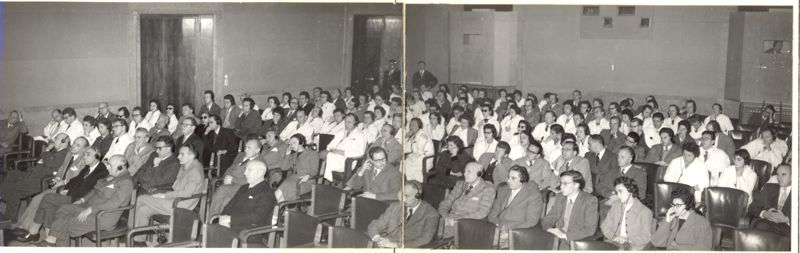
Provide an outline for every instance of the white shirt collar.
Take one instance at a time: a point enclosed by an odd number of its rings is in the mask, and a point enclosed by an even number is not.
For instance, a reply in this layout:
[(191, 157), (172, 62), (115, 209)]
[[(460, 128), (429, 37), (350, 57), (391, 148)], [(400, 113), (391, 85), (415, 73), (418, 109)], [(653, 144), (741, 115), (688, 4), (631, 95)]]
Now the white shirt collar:
[(621, 173), (623, 174), (627, 173), (628, 169), (629, 171), (632, 166), (632, 164), (627, 165), (629, 166), (621, 167)]

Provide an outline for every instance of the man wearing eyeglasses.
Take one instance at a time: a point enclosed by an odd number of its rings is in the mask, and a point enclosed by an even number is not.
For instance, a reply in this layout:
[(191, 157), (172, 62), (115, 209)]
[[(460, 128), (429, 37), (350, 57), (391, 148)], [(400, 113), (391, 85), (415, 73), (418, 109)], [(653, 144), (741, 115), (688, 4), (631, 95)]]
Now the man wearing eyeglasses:
[(138, 193), (149, 194), (159, 189), (164, 189), (172, 186), (180, 169), (180, 165), (177, 158), (174, 154), (175, 145), (171, 137), (167, 136), (159, 136), (155, 142), (155, 151), (150, 154), (144, 164), (133, 177), (134, 186), (138, 186), (140, 190)]
[(101, 102), (98, 107), (98, 114), (96, 118), (99, 122), (102, 118), (111, 122), (117, 118), (117, 115), (110, 112), (108, 103), (106, 102)]
[(402, 176), (396, 167), (388, 164), (386, 152), (383, 148), (375, 147), (369, 150), (370, 159), (368, 159), (359, 171), (357, 175), (352, 176), (346, 184), (345, 190), (363, 190), (364, 192), (359, 196), (367, 198), (375, 199), (383, 201), (393, 200), (397, 200), (398, 194), (402, 187), (401, 182)]
[(125, 158), (128, 163), (128, 170), (131, 175), (135, 175), (142, 166), (149, 158), (150, 154), (154, 152), (153, 146), (148, 143), (150, 138), (149, 131), (142, 128), (136, 130), (133, 143), (129, 144), (124, 153)]
[[(204, 150), (204, 145), (203, 140), (194, 132), (197, 126), (197, 122), (195, 118), (186, 118), (181, 121), (180, 129), (181, 131), (181, 136), (176, 139), (176, 149), (180, 150), (180, 147), (191, 145), (196, 150), (198, 154), (203, 154)], [(198, 155), (197, 159), (202, 162), (202, 157)]]
[(113, 138), (110, 146), (104, 158), (109, 158), (114, 155), (123, 155), (129, 144), (133, 141), (132, 137), (128, 133), (128, 126), (124, 119), (118, 118), (112, 122), (112, 128)]
[(559, 185), (559, 180), (557, 174), (554, 173), (549, 162), (545, 160), (542, 154), (543, 147), (537, 142), (531, 142), (527, 149), (526, 155), (514, 161), (513, 165), (524, 166), (527, 170), (530, 177), (529, 181), (534, 182), (538, 185), (540, 190), (549, 189), (547, 188), (554, 189)]
[(598, 223), (598, 201), (596, 197), (590, 194), (585, 192), (584, 188), (589, 180), (585, 180), (579, 171), (564, 171), (560, 175), (560, 186), (561, 194), (557, 196), (551, 209), (541, 220), (541, 227), (559, 239), (558, 249), (565, 250), (569, 249), (569, 241), (580, 240), (591, 236), (596, 232)]

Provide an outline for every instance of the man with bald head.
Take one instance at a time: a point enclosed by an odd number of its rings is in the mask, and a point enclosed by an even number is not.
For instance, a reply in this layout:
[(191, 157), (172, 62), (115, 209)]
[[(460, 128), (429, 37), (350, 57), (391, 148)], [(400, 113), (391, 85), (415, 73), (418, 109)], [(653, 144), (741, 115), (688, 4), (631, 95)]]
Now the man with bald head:
[[(242, 230), (255, 227), (270, 225), (272, 221), (273, 210), (277, 203), (274, 192), (265, 179), (265, 175), (267, 171), (266, 163), (260, 160), (250, 160), (245, 165), (245, 169), (244, 174), (246, 178), (246, 183), (241, 185), (222, 211), (219, 218), (219, 224), (230, 228), (232, 232), (237, 233)], [(258, 238), (250, 238), (249, 241)]]
[(792, 170), (790, 165), (786, 164), (780, 164), (777, 168), (775, 176), (777, 183), (767, 183), (759, 192), (755, 194), (753, 200), (748, 209), (750, 215), (755, 217), (752, 223), (751, 228), (762, 230), (773, 232), (781, 235), (790, 236), (791, 213), (791, 203), (792, 195), (791, 191), (792, 177)]
[(98, 107), (98, 111), (97, 120), (105, 119), (111, 122), (117, 118), (117, 114), (111, 113), (111, 111), (107, 102), (101, 102)]
[(148, 143), (150, 137), (149, 130), (142, 128), (136, 130), (134, 135), (134, 139), (133, 143), (129, 144), (124, 153), (124, 156), (129, 164), (128, 169), (131, 175), (135, 175), (142, 166), (146, 163), (150, 156), (150, 154), (154, 152), (154, 149), (152, 145)]
[(444, 221), (444, 238), (454, 235), (455, 220), (468, 218), (471, 219), (483, 219), (487, 217), (489, 213), (496, 195), (495, 187), (490, 183), (482, 179), (480, 174), (482, 174), (484, 168), (478, 162), (471, 162), (466, 165), (464, 173), (464, 181), (458, 181), (452, 190), (446, 195), (444, 200), (440, 204), (438, 210)]
[(154, 127), (150, 129), (149, 133), (150, 139), (150, 143), (155, 145), (155, 141), (157, 137), (162, 136), (171, 136), (171, 134), (168, 129), (168, 126), (170, 122), (170, 118), (169, 117), (166, 113), (159, 114), (159, 116), (157, 119)]
[(265, 163), (260, 153), (262, 146), (258, 139), (251, 139), (246, 142), (244, 152), (239, 153), (231, 166), (227, 169), (222, 177), (223, 185), (217, 188), (212, 197), (209, 209), (209, 217), (220, 213), (237, 192), (241, 186), (247, 184), (248, 180), (245, 174), (247, 161), (258, 161)]
[[(48, 151), (44, 152), (34, 166), (25, 170), (17, 170), (9, 171), (5, 178), (0, 185), (0, 197), (6, 204), (6, 211), (5, 216), (13, 219), (17, 218), (18, 207), (21, 199), (28, 197), (41, 191), (40, 181), (45, 177), (51, 176), (64, 164), (69, 152), (70, 140), (66, 133), (58, 133), (47, 148)], [(84, 147), (88, 146), (88, 142), (84, 137), (77, 146)]]
[[(44, 191), (34, 196), (24, 211), (20, 216), (14, 231), (17, 236), (19, 241), (25, 242), (38, 240), (38, 232), (41, 225), (34, 223), (34, 218), (43, 197), (49, 193), (56, 193), (55, 188), (65, 185), (67, 181), (78, 175), (80, 171), (86, 164), (83, 157), (85, 152), (88, 147), (88, 141), (85, 137), (80, 137), (68, 148), (69, 152), (60, 167), (51, 174), (56, 177), (51, 182), (51, 189), (44, 189)], [(29, 180), (26, 184), (34, 188), (37, 192), (42, 190), (39, 185), (41, 178), (30, 177), (22, 180)], [(32, 230), (33, 235), (27, 232)]]

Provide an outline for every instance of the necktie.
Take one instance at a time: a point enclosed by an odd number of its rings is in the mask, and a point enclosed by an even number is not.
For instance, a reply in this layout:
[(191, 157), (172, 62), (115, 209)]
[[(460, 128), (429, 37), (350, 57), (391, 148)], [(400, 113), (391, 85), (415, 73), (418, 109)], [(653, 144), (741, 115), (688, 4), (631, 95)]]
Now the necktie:
[(211, 141), (210, 142), (210, 146), (213, 147), (214, 147), (216, 140), (217, 135), (215, 131), (211, 131), (209, 134), (209, 137)]
[(67, 172), (68, 170), (69, 172), (70, 168), (75, 160), (75, 156), (73, 156), (65, 169), (60, 178), (63, 180), (64, 179), (65, 179)]
[(490, 163), (485, 172), (484, 175), (489, 175), (493, 174), (493, 172), (496, 167), (498, 161), (496, 160), (494, 160), (494, 161)]
[(466, 191), (464, 192), (464, 196), (469, 195), (469, 194), (473, 188), (473, 185), (470, 185)]
[(229, 119), (230, 113), (232, 108), (233, 107), (229, 108), (228, 109), (226, 112), (225, 118), (223, 123), (223, 127), (228, 127), (230, 126)]
[(241, 166), (240, 167), (246, 164), (250, 159), (245, 159), (237, 166)]
[(407, 223), (411, 218), (413, 213), (413, 208), (408, 208), (407, 211), (406, 215), (406, 219), (405, 219)]
[(516, 195), (513, 195), (509, 196), (509, 198), (507, 202), (506, 207), (510, 206), (510, 205), (512, 202), (515, 196)]
[(782, 187), (781, 186), (778, 200), (778, 204), (777, 208), (779, 211), (782, 210), (787, 198), (787, 187)]
[(564, 224), (562, 228), (564, 232), (568, 231), (568, 227), (570, 222), (570, 218), (573, 205), (574, 205), (573, 200), (568, 198), (568, 199), (564, 213), (564, 217), (563, 218)]
[(704, 154), (704, 161), (707, 161), (708, 159), (708, 151), (705, 151)]
[(549, 125), (546, 125), (545, 130), (545, 132), (548, 132), (549, 130)]
[[(68, 128), (67, 126), (66, 131), (67, 129), (68, 131), (71, 126), (71, 124), (68, 124)], [(13, 125), (9, 124), (9, 128), (11, 128), (11, 126)]]
[(119, 141), (119, 137), (115, 138), (114, 144), (117, 144)]

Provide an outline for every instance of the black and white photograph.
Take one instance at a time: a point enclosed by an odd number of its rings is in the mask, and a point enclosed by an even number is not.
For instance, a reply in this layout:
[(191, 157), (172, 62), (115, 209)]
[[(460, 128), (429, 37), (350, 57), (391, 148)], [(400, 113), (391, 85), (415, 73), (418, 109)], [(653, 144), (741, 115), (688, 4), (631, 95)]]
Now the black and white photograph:
[(798, 63), (798, 2), (628, 2), (379, 1), (369, 2), (121, 2), (0, 2), (0, 245), (6, 253), (55, 247), (61, 250), (156, 248), (185, 251), (197, 248), (230, 248), (368, 250), (372, 252), (409, 252), (417, 250), (478, 250), (783, 251), (798, 251), (797, 157)]

